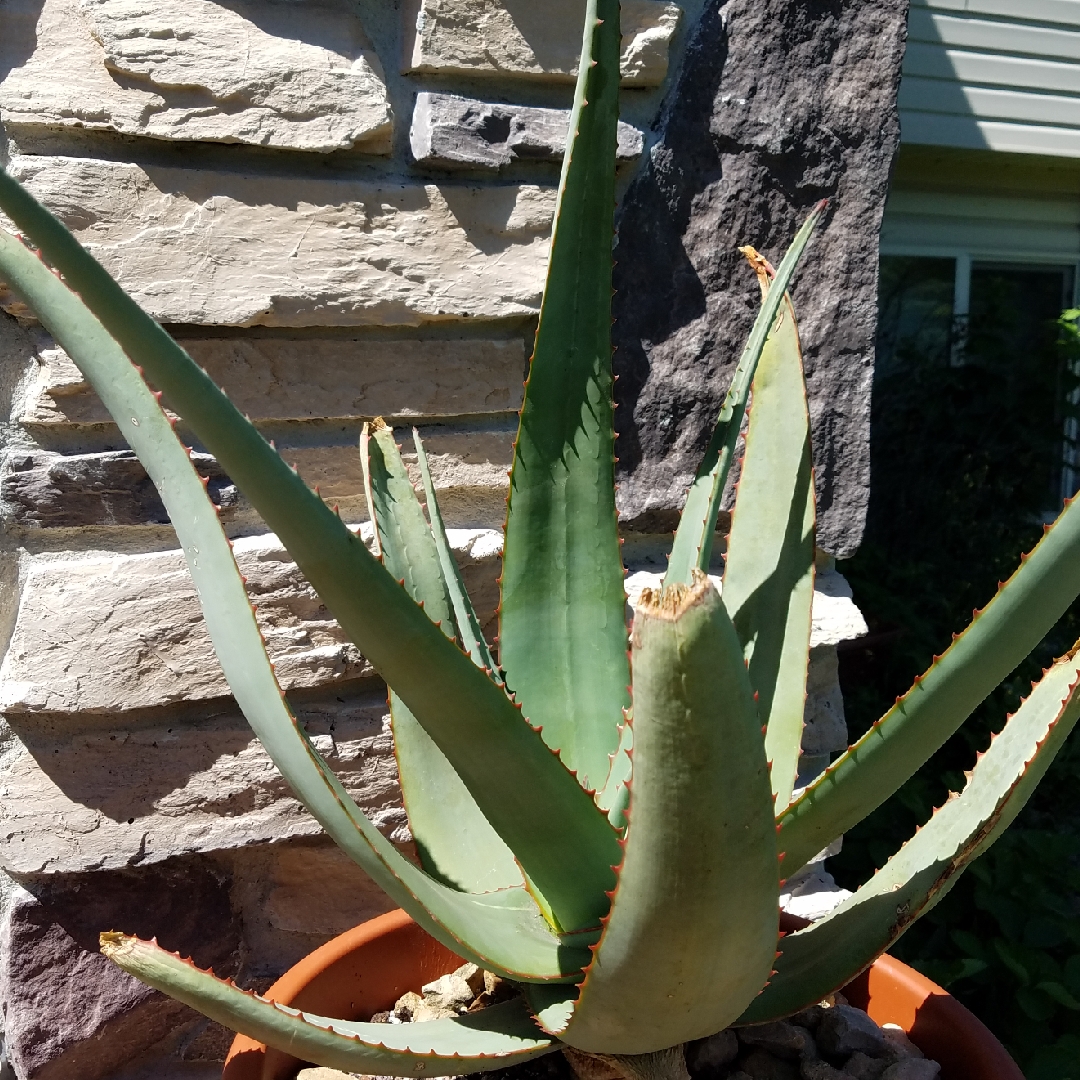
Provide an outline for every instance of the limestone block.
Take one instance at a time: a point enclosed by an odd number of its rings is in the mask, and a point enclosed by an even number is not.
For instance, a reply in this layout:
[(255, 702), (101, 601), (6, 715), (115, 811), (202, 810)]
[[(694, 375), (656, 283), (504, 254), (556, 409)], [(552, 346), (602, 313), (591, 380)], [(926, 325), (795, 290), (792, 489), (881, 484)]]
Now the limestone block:
[[(506, 105), (441, 93), (422, 92), (417, 95), (410, 132), (411, 151), (417, 162), (445, 168), (499, 168), (519, 160), (562, 160), (569, 124), (569, 110)], [(633, 160), (641, 155), (643, 147), (643, 133), (631, 125), (619, 122), (617, 155), (620, 160)]]
[(815, 203), (828, 198), (829, 213), (808, 248), (792, 287), (807, 372), (818, 496), (818, 546), (838, 557), (851, 556), (860, 544), (869, 492), (870, 404), (876, 324), (879, 233), (899, 131), (896, 105), (908, 7), (906, 0), (870, 0), (808, 9), (789, 0), (731, 0), (703, 5), (695, 27), (690, 30), (677, 84), (668, 94), (656, 139), (621, 204), (613, 302), (621, 513), (628, 522), (681, 507), (761, 300), (756, 283), (737, 248), (749, 243), (777, 262)]
[[(229, 693), (205, 629), (195, 590), (180, 551), (84, 560), (61, 558), (37, 563), (28, 570), (14, 633), (0, 673), (0, 710), (8, 714), (54, 713), (107, 714), (224, 697)], [(345, 636), (275, 537), (266, 535), (236, 540), (234, 549), (281, 685), (288, 691), (343, 684), (374, 674), (369, 664)], [(486, 620), (497, 604), (496, 580), (502, 540), (489, 530), (451, 530), (450, 539), (482, 619)]]
[(249, 970), (258, 975), (273, 978), (330, 938), (398, 906), (363, 871), (325, 836), (319, 840), (270, 845), (266, 848), (237, 850), (228, 856), (233, 872), (232, 895), (243, 920)]
[(818, 571), (815, 577), (815, 594), (812, 612), (812, 624), (811, 639), (813, 647), (832, 646), (866, 635), (869, 630), (864, 617), (854, 601), (851, 587), (842, 574), (834, 570)]
[(389, 153), (392, 116), (381, 66), (353, 6), (338, 0), (299, 4), (235, 0), (17, 0), (4, 6), (5, 41), (0, 49), (0, 70), (9, 72), (0, 84), (0, 117), (13, 132), (25, 127), (106, 130), (158, 139), (224, 142), (324, 152), (356, 147), (375, 153)]
[(534, 185), (481, 186), (400, 184), (350, 179), (301, 177), (149, 166), (57, 156), (14, 156), (8, 170), (60, 218), (148, 312), (161, 322), (206, 325), (408, 325), (462, 318), (502, 318), (536, 314), (542, 294), (555, 190)]
[(113, 928), (148, 938), (157, 935), (161, 944), (225, 975), (235, 974), (240, 943), (240, 925), (231, 910), (228, 884), (206, 859), (194, 859), (171, 865), (97, 875), (60, 886), (35, 886), (36, 896), (18, 889), (7, 914), (0, 943), (0, 995), (3, 999), (6, 1051), (18, 1077), (28, 1080), (98, 1080), (196, 1015), (190, 1009), (143, 985), (100, 955), (96, 944), (99, 930)]
[[(7, 526), (31, 529), (164, 524), (170, 519), (144, 468), (131, 451), (68, 455), (37, 451), (11, 454), (7, 471), (0, 478), (0, 491)], [(436, 429), (423, 439), (444, 519), (450, 524), (493, 527), (503, 524), (513, 435), (509, 432), (443, 431)], [(288, 463), (298, 468), (308, 485), (319, 487), (323, 497), (353, 508), (366, 519), (362, 473), (354, 429), (348, 431), (347, 442), (280, 448)], [(212, 456), (196, 452), (194, 459), (200, 474), (209, 479), (208, 489), (227, 523), (236, 520), (236, 511), (248, 505)], [(421, 482), (408, 427), (397, 430), (407, 468), (418, 488)]]
[[(474, 528), (501, 529), (505, 522), (505, 502), (509, 490), (508, 473), (512, 460), (514, 432), (510, 431), (452, 431), (424, 432), (422, 437), (440, 506), (448, 526), (459, 525), (464, 535)], [(344, 446), (309, 446), (284, 449), (282, 454), (295, 465), (309, 486), (318, 486), (325, 499), (355, 500), (363, 494), (363, 477), (355, 444)], [(418, 490), (421, 482), (415, 450), (408, 432), (397, 428), (396, 433), (411, 480)], [(501, 540), (497, 537), (491, 541), (501, 546)]]
[[(422, 437), (438, 499), (445, 516), (452, 509), (458, 517), (467, 516), (470, 499), (484, 505), (486, 514), (491, 503), (498, 507), (498, 528), (505, 522), (505, 499), (509, 489), (508, 472), (512, 462), (514, 431), (450, 431), (422, 433)], [(345, 500), (363, 494), (363, 476), (356, 446), (351, 440), (348, 445), (301, 446), (282, 448), (282, 454), (288, 462), (296, 467), (309, 486), (318, 486), (324, 498)], [(485, 554), (475, 558), (486, 559), (489, 549), (501, 552), (501, 536), (492, 534), (490, 526), (482, 529), (464, 527), (459, 530), (451, 529), (451, 543), (456, 544), (455, 532), (460, 534), (460, 541), (470, 552), (483, 550)], [(395, 433), (413, 485), (419, 490), (421, 483), (416, 454), (408, 429), (396, 428)]]
[[(576, 74), (585, 9), (585, 0), (549, 0), (541, 5), (527, 0), (415, 0), (407, 24), (412, 36), (407, 55), (410, 70), (494, 76), (501, 75), (571, 81)], [(662, 0), (623, 0), (621, 73), (624, 85), (658, 86), (666, 76), (670, 44), (682, 10), (675, 4)]]
[[(74, 873), (154, 864), (174, 857), (319, 836), (322, 829), (297, 801), (236, 708), (225, 705), (200, 716), (112, 716), (95, 725), (91, 719), (61, 722), (11, 716), (12, 727), (0, 760), (0, 866), (16, 876)], [(395, 842), (407, 843), (410, 838), (400, 796), (384, 692), (380, 690), (353, 698), (297, 706), (298, 718), (345, 787), (369, 817)]]
[[(527, 364), (524, 338), (378, 339), (363, 337), (244, 337), (181, 338), (182, 346), (228, 395), (237, 408), (255, 421), (272, 420), (447, 417), (514, 411), (520, 407)], [(40, 382), (29, 396), (21, 422), (35, 425), (111, 423), (111, 416), (65, 352), (43, 336), (38, 352)]]
[[(194, 587), (180, 551), (142, 555), (121, 555), (107, 560), (45, 562), (31, 569), (26, 580), (16, 627), (3, 670), (0, 709), (6, 712), (64, 712), (107, 713), (224, 696), (229, 692), (207, 637)], [(372, 673), (354, 646), (346, 642), (327, 611), (276, 542), (261, 537), (237, 542), (237, 557), (252, 600), (259, 605), (259, 621), (285, 690), (353, 679)]]
[(825, 644), (811, 649), (808, 667), (807, 688), (802, 745), (804, 759), (822, 758), (821, 767), (827, 766), (831, 755), (846, 749), (848, 745), (848, 734), (842, 692), (839, 680), (838, 656), (835, 645)]
[(814, 921), (827, 915), (853, 894), (849, 891), (838, 886), (830, 873), (825, 870), (822, 863), (814, 862), (803, 868), (784, 884), (780, 894), (780, 906), (782, 910), (798, 917)]

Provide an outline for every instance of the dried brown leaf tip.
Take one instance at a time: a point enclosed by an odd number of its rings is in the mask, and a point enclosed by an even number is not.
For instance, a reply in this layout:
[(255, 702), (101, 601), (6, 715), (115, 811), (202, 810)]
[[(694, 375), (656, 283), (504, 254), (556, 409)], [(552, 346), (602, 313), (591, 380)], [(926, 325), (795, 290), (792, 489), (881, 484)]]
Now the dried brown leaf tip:
[(637, 612), (652, 618), (658, 618), (672, 621), (678, 618), (689, 608), (702, 601), (714, 587), (707, 576), (694, 570), (692, 586), (688, 586), (678, 583), (659, 589), (646, 588), (642, 592), (637, 605)]

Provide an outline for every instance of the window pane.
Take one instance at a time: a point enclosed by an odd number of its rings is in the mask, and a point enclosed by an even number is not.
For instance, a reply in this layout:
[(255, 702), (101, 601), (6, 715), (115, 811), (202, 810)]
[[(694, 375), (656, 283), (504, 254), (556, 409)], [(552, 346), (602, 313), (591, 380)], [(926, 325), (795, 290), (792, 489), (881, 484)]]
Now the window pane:
[(970, 322), (966, 354), (985, 363), (1012, 362), (1011, 358), (1022, 358), (1020, 362), (1047, 362), (1053, 367), (1057, 361), (1050, 357), (1057, 337), (1056, 320), (1064, 309), (1071, 306), (1073, 272), (1071, 267), (1051, 267), (981, 263), (975, 263), (972, 268)]
[(880, 266), (879, 319), (876, 367), (880, 375), (904, 366), (909, 359), (946, 361), (949, 355), (952, 326), (955, 268), (955, 260), (902, 256), (882, 256)]
[(1071, 379), (1059, 342), (1058, 318), (1072, 300), (1073, 268), (1065, 267), (976, 263), (972, 268), (970, 320), (964, 358), (987, 389), (979, 391), (1002, 411), (999, 433), (1009, 435), (1013, 460), (1008, 466), (1016, 471), (1018, 488), (1025, 489), (1021, 501), (1034, 511), (1032, 500), (1040, 500), (1046, 513), (1056, 510), (1061, 490), (1065, 448), (1065, 422)]

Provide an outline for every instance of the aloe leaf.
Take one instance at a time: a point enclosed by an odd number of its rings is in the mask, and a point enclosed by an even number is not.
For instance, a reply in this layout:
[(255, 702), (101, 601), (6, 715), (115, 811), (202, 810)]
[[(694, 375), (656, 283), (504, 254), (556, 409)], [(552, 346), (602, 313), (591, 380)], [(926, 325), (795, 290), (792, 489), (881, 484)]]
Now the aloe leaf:
[(878, 722), (842, 755), (780, 816), (780, 849), (786, 852), (784, 870), (792, 873), (886, 800), (952, 735), (987, 695), (1030, 653), (1080, 593), (1080, 503), (1067, 499), (1064, 511), (985, 608), (977, 612), (967, 628)]
[(458, 639), (465, 650), (479, 666), (488, 670), (496, 681), (502, 682), (501, 673), (493, 658), (449, 545), (425, 451), (418, 431), (414, 427), (412, 433), (425, 495), (425, 500), (432, 533), (453, 609)]
[(635, 615), (632, 638), (634, 748), (625, 853), (606, 926), (571, 1010), (571, 987), (532, 987), (527, 991), (545, 1029), (573, 1047), (594, 1053), (645, 1054), (715, 1033), (739, 1017), (770, 975), (778, 939), (778, 867), (773, 806), (763, 740), (738, 637), (713, 585), (700, 574), (694, 586), (644, 593)]
[(614, 496), (614, 439), (610, 334), (616, 131), (618, 113), (620, 25), (618, 0), (587, 0), (582, 54), (558, 198), (547, 280), (514, 453), (505, 540), (500, 627), (500, 659), (508, 684), (524, 712), (586, 788), (599, 788), (606, 778), (629, 685), (623, 578)]
[[(799, 340), (791, 298), (786, 298), (763, 348), (754, 379), (746, 444), (725, 561), (723, 596), (747, 658), (751, 683), (758, 696), (758, 713), (767, 726), (765, 749), (771, 764), (771, 780), (778, 810), (789, 804), (797, 775), (804, 716), (813, 594), (815, 503), (809, 417)], [(742, 249), (758, 276), (764, 300), (768, 297), (771, 268), (751, 247)]]
[(739, 1023), (757, 1023), (789, 1015), (842, 986), (866, 967), (916, 920), (943, 898), (970, 862), (988, 848), (1018, 814), (1080, 717), (1080, 660), (1076, 646), (1071, 654), (1054, 664), (976, 764), (961, 795), (952, 795), (930, 820), (875, 876), (827, 917), (783, 939), (775, 978), (741, 1018)]
[(422, 605), (429, 618), (452, 640), (456, 638), (454, 619), (442, 564), (429, 526), (395, 442), (392, 429), (380, 418), (364, 428), (361, 444), (361, 461), (369, 503), (369, 511), (379, 536), (379, 548), (384, 566), (402, 585), (413, 600)]
[[(523, 884), (522, 875), (513, 855), (485, 818), (452, 766), (395, 692), (390, 694), (393, 735), (403, 799), (422, 867), (436, 879), (466, 892), (484, 892)], [(393, 576), (402, 580), (408, 593), (451, 638), (455, 632), (445, 562), (422, 510), (390, 428), (378, 419), (364, 428), (361, 444), (361, 456), (371, 516), (378, 532), (383, 562)], [(443, 536), (446, 553), (456, 576), (457, 568)]]
[(597, 795), (597, 804), (608, 813), (609, 819), (614, 828), (623, 829), (626, 823), (625, 812), (629, 802), (629, 783), (632, 772), (633, 729), (631, 723), (624, 723), (620, 730), (620, 739), (618, 749), (612, 757), (612, 763), (604, 787)]
[(826, 206), (822, 201), (815, 209), (801, 228), (779, 266), (736, 368), (707, 449), (689, 491), (676, 533), (664, 584), (690, 584), (694, 569), (708, 572), (718, 513), (755, 373), (764, 346), (780, 308), (791, 278), (808, 241)]
[(314, 1064), (355, 1073), (394, 1076), (435, 1076), (482, 1072), (518, 1064), (558, 1048), (556, 1042), (539, 1030), (520, 999), (454, 1018), (397, 1025), (347, 1021), (312, 1015), (268, 1000), (220, 979), (150, 942), (113, 932), (101, 934), (101, 951), (125, 971), (222, 1024)]
[(0, 271), (37, 313), (116, 416), (122, 416), (125, 434), (159, 489), (187, 559), (214, 646), (238, 704), (261, 742), (297, 795), (340, 847), (427, 931), (457, 953), (513, 979), (575, 979), (588, 959), (587, 940), (559, 938), (551, 933), (529, 894), (521, 887), (477, 896), (461, 893), (433, 880), (405, 857), (366, 818), (313, 747), (291, 713), (275, 677), (229, 543), (203, 485), (155, 397), (114, 340), (82, 304), (34, 255), (8, 234), (0, 230)]
[[(363, 544), (283, 460), (168, 334), (136, 305), (58, 221), (0, 169), (0, 208), (35, 240), (48, 262), (55, 266), (133, 361), (139, 364), (285, 544), (306, 577), (349, 636), (402, 699), (451, 762), (483, 812), (551, 906), (562, 929), (573, 931), (594, 926), (608, 905), (604, 895), (612, 880), (610, 866), (618, 860), (616, 836), (605, 816), (495, 683), (437, 628)], [(114, 416), (126, 437), (132, 428), (122, 407)]]

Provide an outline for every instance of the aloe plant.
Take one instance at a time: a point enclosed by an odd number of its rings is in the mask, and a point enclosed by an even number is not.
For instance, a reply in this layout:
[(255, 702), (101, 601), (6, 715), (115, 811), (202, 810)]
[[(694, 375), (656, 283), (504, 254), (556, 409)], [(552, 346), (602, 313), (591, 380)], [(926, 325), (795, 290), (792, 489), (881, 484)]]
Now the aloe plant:
[[(498, 653), (485, 639), (451, 555), (420, 438), (414, 431), (424, 498), (415, 491), (390, 428), (378, 420), (365, 430), (360, 449), (376, 539), (373, 551), (300, 478), (179, 347), (13, 179), (0, 172), (0, 206), (30, 240), (0, 232), (0, 274), (26, 300), (94, 386), (159, 489), (187, 558), (217, 655), (240, 707), (283, 775), (330, 836), (427, 931), (458, 954), (520, 985), (524, 996), (465, 1017), (396, 1027), (306, 1015), (247, 993), (149, 942), (105, 932), (102, 950), (121, 967), (226, 1025), (313, 1062), (371, 1075), (438, 1075), (490, 1070), (562, 1048), (600, 1057), (630, 1079), (686, 1076), (679, 1046), (727, 1027), (781, 1018), (825, 997), (865, 968), (939, 898), (1017, 813), (1080, 715), (1080, 652), (1054, 663), (974, 768), (966, 785), (880, 871), (826, 918), (784, 937), (778, 929), (781, 882), (894, 793), (1027, 655), (1080, 591), (1080, 508), (1072, 501), (1016, 572), (894, 707), (801, 793), (794, 790), (802, 728), (814, 573), (814, 493), (809, 422), (797, 328), (786, 286), (824, 208), (815, 209), (777, 270), (746, 248), (763, 300), (685, 507), (662, 588), (643, 593), (628, 635), (615, 505), (610, 313), (619, 49), (619, 0), (588, 0), (580, 70), (561, 180), (546, 286), (514, 454), (505, 541)], [(228, 542), (187, 451), (160, 405), (161, 393), (281, 538), (335, 617), (388, 683), (402, 790), (420, 861), (408, 860), (369, 823), (310, 743), (277, 682)], [(721, 595), (707, 578), (722, 493), (746, 431)]]

